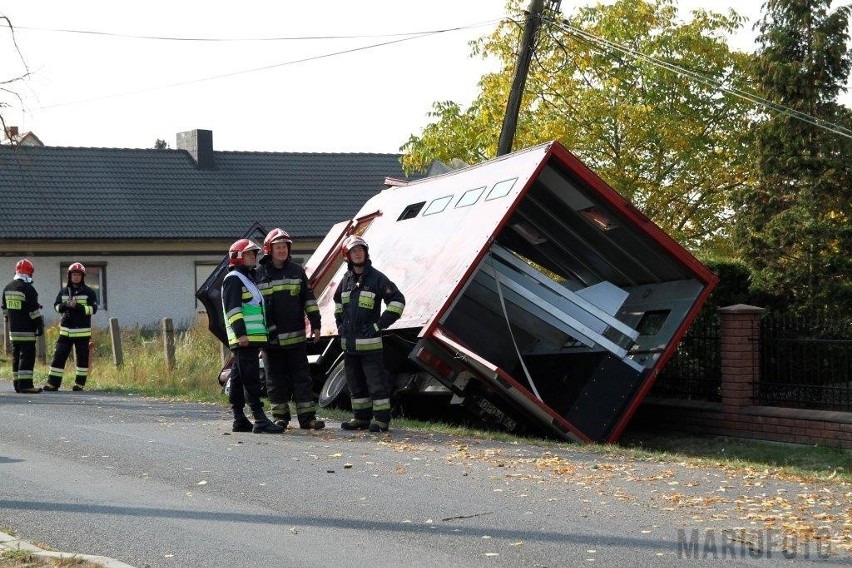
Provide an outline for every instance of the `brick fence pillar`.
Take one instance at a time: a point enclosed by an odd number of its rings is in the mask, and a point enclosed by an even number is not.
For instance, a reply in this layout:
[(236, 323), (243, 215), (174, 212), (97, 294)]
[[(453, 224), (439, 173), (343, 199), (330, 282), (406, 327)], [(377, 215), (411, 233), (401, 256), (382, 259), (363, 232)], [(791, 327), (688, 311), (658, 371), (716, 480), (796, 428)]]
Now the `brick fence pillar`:
[(722, 370), (721, 387), (722, 404), (728, 410), (736, 411), (742, 407), (752, 405), (754, 398), (754, 385), (759, 377), (759, 346), (760, 318), (765, 309), (753, 306), (739, 304), (718, 309), (721, 326), (721, 366)]

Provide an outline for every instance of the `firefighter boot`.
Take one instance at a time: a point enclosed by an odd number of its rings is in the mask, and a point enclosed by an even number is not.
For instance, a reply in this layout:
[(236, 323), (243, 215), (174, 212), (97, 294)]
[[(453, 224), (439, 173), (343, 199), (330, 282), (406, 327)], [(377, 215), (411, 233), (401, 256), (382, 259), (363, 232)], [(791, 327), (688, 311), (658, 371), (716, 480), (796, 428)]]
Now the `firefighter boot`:
[(16, 378), (15, 380), (14, 378), (13, 383), (14, 392), (19, 393), (20, 393), (19, 381)]
[(370, 423), (366, 420), (356, 419), (358, 418), (353, 418), (348, 421), (341, 424), (341, 429), (350, 431), (355, 430), (364, 430), (368, 429)]
[(21, 379), (16, 382), (18, 383), (16, 386), (18, 392), (26, 394), (32, 394), (41, 393), (43, 389), (40, 387), (35, 387), (31, 379)]
[(289, 424), (291, 417), (289, 413), (283, 414), (276, 413), (273, 409), (272, 418), (277, 426), (281, 426), (285, 431)]
[(371, 421), (368, 428), (370, 432), (388, 432), (389, 428), (389, 423), (380, 421), (373, 419), (375, 420)]
[(248, 419), (242, 411), (238, 411), (234, 410), (234, 420), (232, 426), (232, 432), (252, 432), (253, 428), (253, 424)]
[(274, 423), (268, 419), (262, 409), (253, 413), (255, 421), (252, 431), (255, 433), (269, 433), (273, 434), (282, 433), (285, 429), (280, 425)]
[(313, 430), (320, 430), (325, 428), (325, 422), (322, 420), (318, 420), (314, 415), (310, 415), (312, 416), (300, 417), (300, 429)]
[(72, 388), (72, 391), (83, 391), (84, 389), (84, 385), (79, 383), (76, 383), (76, 381)]

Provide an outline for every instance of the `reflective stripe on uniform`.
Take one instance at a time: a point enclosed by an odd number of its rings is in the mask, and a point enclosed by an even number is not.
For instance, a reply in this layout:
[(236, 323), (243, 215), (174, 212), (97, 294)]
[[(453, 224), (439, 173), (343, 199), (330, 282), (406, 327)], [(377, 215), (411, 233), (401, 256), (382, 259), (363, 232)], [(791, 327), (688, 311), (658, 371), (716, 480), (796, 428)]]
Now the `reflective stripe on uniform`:
[(356, 351), (360, 351), (381, 350), (383, 345), (381, 337), (376, 337), (372, 338), (355, 338), (355, 345)]
[(82, 338), (91, 336), (91, 328), (69, 328), (61, 326), (59, 332), (59, 336), (65, 336), (71, 338)]
[(351, 405), (353, 410), (359, 410), (368, 409), (372, 407), (372, 403), (370, 398), (356, 398), (358, 399), (353, 398), (351, 401)]
[(389, 311), (397, 314), (402, 315), (405, 305), (406, 304), (397, 301), (393, 301), (387, 304), (387, 311)]
[(279, 345), (294, 345), (306, 341), (306, 337), (304, 329), (299, 331), (286, 333), (281, 333), (277, 335), (277, 340)]
[(35, 331), (9, 331), (10, 340), (13, 342), (35, 342)]

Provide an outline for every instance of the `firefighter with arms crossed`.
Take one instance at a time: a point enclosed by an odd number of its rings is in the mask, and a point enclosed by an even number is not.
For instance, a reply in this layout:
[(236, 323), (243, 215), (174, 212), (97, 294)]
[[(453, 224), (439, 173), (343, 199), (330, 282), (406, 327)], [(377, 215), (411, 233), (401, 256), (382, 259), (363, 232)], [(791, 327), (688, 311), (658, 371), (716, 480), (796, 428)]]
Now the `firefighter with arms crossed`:
[(325, 427), (325, 422), (316, 419), (316, 410), (306, 349), (305, 317), (309, 320), (313, 342), (317, 342), (320, 335), (320, 315), (317, 303), (303, 268), (291, 259), (290, 252), (292, 241), (288, 233), (280, 228), (274, 228), (264, 239), (264, 255), (258, 273), (258, 286), (262, 293), (265, 303), (266, 321), (269, 333), (269, 345), (263, 350), (267, 381), (267, 392), (270, 400), (272, 415), (276, 423), (286, 428), (290, 418), (289, 400), (294, 399), (300, 429), (319, 430)]
[(24, 393), (40, 393), (42, 389), (33, 386), (33, 373), (36, 351), (36, 337), (42, 335), (44, 330), (43, 318), (40, 312), (41, 306), (38, 302), (38, 295), (33, 285), (34, 266), (29, 259), (21, 259), (16, 265), (14, 278), (4, 289), (2, 299), (2, 309), (7, 320), (6, 329), (8, 329), (12, 346), (12, 362), (13, 384), (15, 392)]
[[(336, 322), (344, 353), (346, 379), (350, 394), (354, 418), (342, 424), (343, 430), (361, 430), (368, 429), (372, 432), (385, 432), (389, 429), (391, 410), (390, 400), (391, 390), (390, 378), (384, 366), (381, 332), (401, 317), (405, 304), (404, 296), (393, 282), (372, 266), (366, 241), (361, 237), (352, 235), (344, 241), (341, 252), (348, 265), (348, 269), (334, 294)], [(382, 313), (381, 306), (383, 300), (387, 308)]]
[[(255, 269), (259, 247), (248, 239), (240, 239), (231, 245), (228, 255), (228, 272), (222, 282), (221, 295), (226, 332), (230, 348), (234, 357), (229, 395), (234, 419), (232, 427), (233, 432), (281, 433), (283, 428), (269, 420), (263, 409), (259, 370), (259, 350), (267, 344), (267, 332), (264, 313), (264, 300), (255, 280)], [(244, 409), (247, 403), (253, 415), (254, 424), (246, 417)]]
[(54, 309), (61, 314), (60, 328), (53, 359), (50, 365), (47, 382), (44, 386), (44, 390), (50, 392), (59, 390), (63, 378), (64, 368), (72, 348), (74, 348), (76, 360), (74, 391), (83, 391), (87, 380), (89, 363), (89, 345), (91, 337), (91, 318), (98, 310), (97, 297), (93, 289), (85, 284), (86, 267), (78, 261), (69, 265), (66, 286), (57, 294), (54, 304)]

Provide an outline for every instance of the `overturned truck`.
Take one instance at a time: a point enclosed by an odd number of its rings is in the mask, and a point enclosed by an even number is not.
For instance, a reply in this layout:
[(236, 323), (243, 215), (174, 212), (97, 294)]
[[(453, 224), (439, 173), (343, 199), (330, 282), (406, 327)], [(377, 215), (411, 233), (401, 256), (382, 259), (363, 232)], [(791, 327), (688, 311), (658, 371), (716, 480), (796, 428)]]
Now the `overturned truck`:
[(366, 238), (374, 264), (398, 285), (407, 298), (404, 315), (383, 334), (386, 363), (401, 389), (413, 391), (443, 390), (452, 393), (451, 404), (460, 404), (488, 423), (514, 431), (544, 429), (562, 438), (579, 441), (616, 441), (718, 280), (714, 275), (563, 147), (552, 142), (457, 171), (386, 189), (365, 203), (354, 220), (336, 224), (304, 266), (321, 308), (323, 337), (330, 337), (321, 355), (313, 358), (326, 385), (342, 381), (342, 363), (337, 355), (333, 294), (346, 269), (339, 252), (342, 241), (352, 233)]

